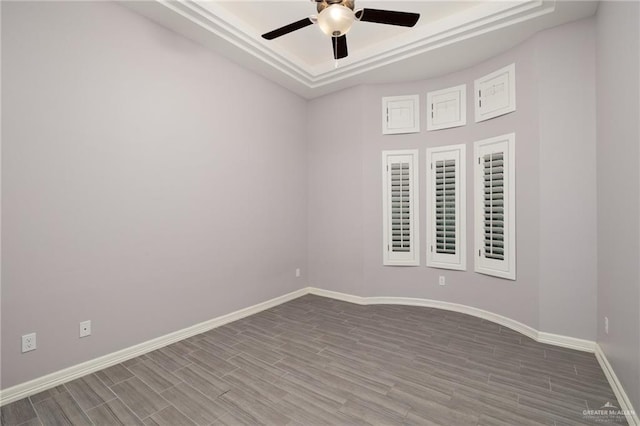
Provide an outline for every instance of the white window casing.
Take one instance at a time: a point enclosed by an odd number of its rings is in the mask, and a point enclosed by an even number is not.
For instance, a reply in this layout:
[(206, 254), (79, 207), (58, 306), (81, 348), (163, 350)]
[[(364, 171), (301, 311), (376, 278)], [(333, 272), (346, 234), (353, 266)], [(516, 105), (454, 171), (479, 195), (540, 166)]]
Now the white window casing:
[(466, 84), (461, 85), (427, 93), (427, 130), (430, 131), (456, 127), (463, 126), (466, 124)]
[(515, 133), (509, 134), (474, 142), (474, 191), (475, 199), (474, 203), (475, 245), (475, 272), (515, 280), (516, 276), (516, 234), (515, 187)]
[(418, 167), (419, 155), (418, 150), (396, 150), (382, 152), (382, 166), (383, 186), (382, 190), (383, 200), (383, 265), (412, 266), (420, 265), (419, 244), (419, 182)]
[(427, 266), (432, 267), (457, 270), (466, 270), (466, 148), (464, 144), (432, 148), (428, 148), (426, 152), (427, 188)]
[(475, 108), (475, 121), (479, 122), (493, 118), (512, 112), (516, 110), (516, 99), (515, 64), (511, 64), (474, 81)]
[(404, 96), (382, 97), (382, 134), (397, 134), (416, 133), (420, 132), (419, 95), (408, 95)]

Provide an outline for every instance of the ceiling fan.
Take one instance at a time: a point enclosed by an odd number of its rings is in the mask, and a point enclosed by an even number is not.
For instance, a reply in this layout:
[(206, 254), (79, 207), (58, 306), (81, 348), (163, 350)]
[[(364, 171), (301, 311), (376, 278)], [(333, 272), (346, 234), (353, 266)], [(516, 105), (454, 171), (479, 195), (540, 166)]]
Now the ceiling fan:
[(271, 40), (316, 23), (324, 33), (332, 38), (332, 43), (334, 59), (341, 59), (348, 55), (346, 35), (356, 20), (361, 21), (408, 27), (413, 27), (418, 21), (420, 14), (367, 8), (354, 10), (354, 0), (310, 0), (317, 3), (318, 15), (313, 15), (269, 32), (262, 35), (266, 40)]

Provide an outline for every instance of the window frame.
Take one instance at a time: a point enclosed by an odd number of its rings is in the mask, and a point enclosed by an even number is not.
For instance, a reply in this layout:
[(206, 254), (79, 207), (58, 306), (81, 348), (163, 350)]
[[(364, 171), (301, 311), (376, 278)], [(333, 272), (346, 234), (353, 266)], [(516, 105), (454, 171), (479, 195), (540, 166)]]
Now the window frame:
[[(475, 262), (475, 272), (512, 280), (516, 280), (516, 174), (515, 151), (515, 133), (511, 133), (474, 142), (474, 212), (475, 240), (474, 248)], [(503, 205), (506, 211), (503, 217), (504, 224), (503, 228), (506, 235), (503, 242), (504, 260), (491, 259), (484, 256), (485, 239), (484, 234), (485, 207), (484, 202), (484, 165), (480, 159), (489, 152), (503, 152), (503, 186), (506, 182), (507, 189), (503, 193), (507, 198)]]
[[(382, 135), (388, 135), (403, 134), (420, 133), (420, 98), (417, 94), (415, 95), (392, 96), (382, 97)], [(404, 104), (405, 104), (408, 111), (413, 120), (413, 125), (405, 127), (395, 127), (390, 114), (393, 104)]]
[[(477, 79), (474, 82), (474, 96), (475, 102), (474, 106), (475, 112), (475, 123), (491, 119), (516, 111), (516, 86), (515, 63), (513, 63)], [(501, 78), (506, 78), (504, 90), (507, 92), (502, 105), (495, 106), (490, 111), (486, 105), (487, 94), (483, 95), (480, 93), (487, 89), (487, 85)], [(485, 105), (482, 105), (483, 98), (485, 101)]]
[[(458, 127), (466, 125), (466, 84), (462, 84), (444, 89), (433, 91), (427, 93), (427, 131), (433, 131)], [(437, 115), (434, 106), (439, 98), (444, 98), (455, 103), (459, 117), (454, 121), (436, 123)]]
[[(427, 247), (426, 266), (436, 268), (456, 270), (467, 270), (466, 214), (466, 144), (461, 144), (438, 147), (427, 148), (426, 153), (427, 186), (426, 191), (427, 201), (426, 216), (426, 235)], [(436, 180), (435, 176), (436, 170), (434, 164), (441, 160), (456, 160), (456, 213), (456, 255), (437, 253), (437, 232), (436, 204), (435, 200), (436, 194)]]
[[(420, 262), (419, 201), (419, 150), (415, 149), (409, 150), (388, 150), (382, 151), (382, 193), (383, 215), (383, 265), (394, 266), (419, 266)], [(406, 162), (410, 163), (410, 170), (411, 181), (410, 188), (410, 208), (411, 214), (410, 221), (411, 225), (410, 234), (410, 250), (408, 254), (391, 251), (392, 241), (391, 192), (391, 178), (389, 166), (395, 162)]]

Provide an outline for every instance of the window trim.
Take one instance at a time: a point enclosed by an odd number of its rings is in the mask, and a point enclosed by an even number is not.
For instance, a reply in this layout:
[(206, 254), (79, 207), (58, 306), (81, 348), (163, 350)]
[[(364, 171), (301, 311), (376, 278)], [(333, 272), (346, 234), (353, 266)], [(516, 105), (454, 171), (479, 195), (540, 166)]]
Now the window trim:
[[(403, 134), (420, 133), (420, 102), (419, 95), (390, 96), (382, 98), (382, 135), (388, 135)], [(410, 106), (409, 108), (413, 118), (413, 126), (409, 127), (391, 127), (389, 112), (390, 104), (395, 102), (408, 102)]]
[[(474, 97), (475, 121), (476, 123), (491, 119), (516, 111), (516, 86), (515, 63), (513, 63), (479, 78), (474, 81)], [(502, 76), (506, 76), (507, 80), (507, 84), (505, 88), (508, 92), (505, 102), (502, 106), (488, 110), (480, 104), (483, 97), (479, 94), (484, 85)]]
[[(426, 191), (426, 231), (427, 245), (426, 266), (430, 267), (455, 270), (467, 270), (466, 216), (466, 144), (458, 144), (431, 148), (427, 148), (426, 153), (427, 186)], [(449, 158), (457, 159), (456, 204), (456, 244), (457, 254), (453, 256), (444, 254), (438, 254), (433, 250), (436, 244), (435, 237), (435, 187), (434, 170), (432, 166), (439, 154), (451, 153)]]
[[(458, 127), (466, 125), (466, 84), (462, 84), (444, 89), (433, 91), (427, 93), (427, 131), (432, 131)], [(449, 96), (451, 100), (456, 102), (458, 110), (458, 119), (453, 121), (437, 124), (434, 123), (435, 118), (434, 104), (435, 98)]]
[[(474, 142), (474, 190), (475, 194), (474, 209), (475, 242), (474, 246), (475, 264), (475, 272), (512, 280), (516, 280), (516, 209), (515, 148), (515, 133), (511, 133)], [(505, 217), (506, 222), (504, 228), (508, 234), (504, 241), (505, 247), (505, 260), (488, 259), (483, 256), (484, 240), (484, 174), (481, 159), (483, 148), (492, 145), (504, 145), (503, 152), (506, 151), (507, 169), (504, 178), (508, 186), (506, 194), (508, 198), (505, 206), (507, 210)]]
[[(419, 150), (414, 149), (412, 150), (388, 150), (382, 151), (382, 193), (383, 215), (383, 265), (396, 266), (419, 266), (420, 262), (419, 199)], [(396, 255), (390, 250), (391, 240), (390, 207), (390, 192), (389, 190), (390, 180), (387, 167), (393, 157), (409, 157), (410, 165), (412, 169), (411, 176), (411, 229), (411, 256), (404, 256)]]

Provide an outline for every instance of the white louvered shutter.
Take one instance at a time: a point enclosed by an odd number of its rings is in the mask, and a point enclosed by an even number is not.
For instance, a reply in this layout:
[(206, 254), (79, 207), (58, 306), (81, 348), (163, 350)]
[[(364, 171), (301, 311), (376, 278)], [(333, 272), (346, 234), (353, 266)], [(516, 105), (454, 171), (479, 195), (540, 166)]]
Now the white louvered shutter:
[(515, 280), (516, 275), (515, 216), (515, 134), (510, 134), (475, 142), (475, 216), (476, 236), (475, 240), (476, 260), (475, 271), (482, 273)]
[(383, 218), (384, 222), (383, 231), (383, 255), (385, 265), (419, 265), (418, 215), (418, 177), (417, 172), (418, 150), (404, 150), (402, 151), (383, 151)]
[(466, 269), (466, 180), (465, 165), (466, 149), (465, 145), (456, 145), (443, 147), (427, 149), (427, 266), (440, 268), (462, 270)]
[(483, 169), (484, 189), (483, 205), (484, 213), (484, 247), (485, 257), (498, 260), (504, 260), (505, 215), (504, 178), (504, 152), (498, 152), (485, 154), (481, 159), (481, 165)]

